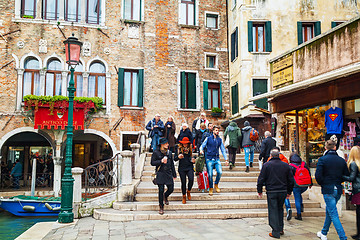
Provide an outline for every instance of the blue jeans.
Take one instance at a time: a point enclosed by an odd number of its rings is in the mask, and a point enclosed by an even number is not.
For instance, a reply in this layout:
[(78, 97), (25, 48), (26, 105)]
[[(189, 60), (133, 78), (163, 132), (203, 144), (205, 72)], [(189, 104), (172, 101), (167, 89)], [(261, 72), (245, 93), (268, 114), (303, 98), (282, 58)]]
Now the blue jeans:
[(323, 228), (320, 232), (324, 235), (327, 235), (331, 222), (333, 223), (338, 235), (340, 240), (346, 240), (347, 238), (345, 235), (345, 233), (339, 218), (336, 205), (342, 194), (338, 194), (337, 189), (335, 189), (333, 194), (323, 194), (323, 197), (325, 201), (326, 205), (326, 215), (324, 224)]
[(249, 154), (250, 156), (250, 161), (252, 164), (254, 157), (254, 151), (255, 147), (253, 146), (249, 146), (251, 147), (244, 147), (245, 156), (245, 160), (246, 166), (249, 166)]
[(155, 134), (152, 138), (151, 147), (153, 150), (154, 151), (155, 151), (157, 146), (159, 145), (159, 141), (160, 137), (158, 134)]
[(287, 212), (290, 208), (291, 210), (291, 207), (289, 199), (286, 198), (284, 203), (285, 203), (286, 210)]
[(294, 187), (293, 190), (293, 192), (295, 200), (295, 204), (297, 212), (297, 214), (301, 214), (301, 207), (303, 203), (302, 193), (306, 191), (308, 187)]
[(209, 188), (213, 188), (213, 169), (215, 168), (217, 173), (216, 180), (215, 179), (215, 184), (218, 184), (220, 180), (222, 173), (222, 168), (221, 164), (220, 159), (206, 159), (206, 164), (209, 180)]

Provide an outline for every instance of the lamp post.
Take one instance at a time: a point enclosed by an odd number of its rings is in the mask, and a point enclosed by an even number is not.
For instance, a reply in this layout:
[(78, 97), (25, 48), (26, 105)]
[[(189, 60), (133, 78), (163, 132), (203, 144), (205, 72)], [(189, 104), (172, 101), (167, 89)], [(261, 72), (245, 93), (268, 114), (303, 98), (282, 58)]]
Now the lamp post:
[(65, 47), (66, 59), (66, 63), (69, 64), (70, 68), (71, 75), (68, 88), (69, 96), (68, 121), (66, 147), (65, 168), (63, 177), (61, 181), (61, 211), (58, 216), (58, 221), (61, 223), (69, 223), (73, 222), (74, 215), (72, 211), (73, 193), (73, 184), (74, 180), (72, 176), (71, 170), (72, 164), (72, 154), (73, 132), (73, 102), (75, 89), (74, 84), (74, 68), (79, 62), (82, 43), (76, 37), (75, 39), (74, 34), (70, 37), (64, 41)]

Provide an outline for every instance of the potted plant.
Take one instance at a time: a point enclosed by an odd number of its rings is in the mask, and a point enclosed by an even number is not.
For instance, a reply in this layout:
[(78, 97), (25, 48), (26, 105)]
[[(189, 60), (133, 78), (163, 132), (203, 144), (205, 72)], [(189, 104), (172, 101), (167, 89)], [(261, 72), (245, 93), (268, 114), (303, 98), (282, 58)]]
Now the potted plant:
[(217, 107), (213, 107), (211, 110), (211, 115), (215, 117), (217, 117), (221, 116), (222, 112), (222, 109), (221, 109)]

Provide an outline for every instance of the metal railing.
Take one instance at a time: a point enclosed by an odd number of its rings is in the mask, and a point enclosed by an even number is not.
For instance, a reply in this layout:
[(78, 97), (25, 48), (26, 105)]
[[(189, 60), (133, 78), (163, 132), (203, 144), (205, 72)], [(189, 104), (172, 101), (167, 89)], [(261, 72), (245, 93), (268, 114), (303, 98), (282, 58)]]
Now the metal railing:
[(85, 193), (82, 198), (86, 201), (86, 200), (105, 194), (114, 190), (119, 190), (118, 189), (121, 184), (121, 165), (122, 163), (120, 154), (118, 152), (113, 158), (96, 163), (91, 165), (84, 169), (82, 176), (83, 187), (85, 188)]

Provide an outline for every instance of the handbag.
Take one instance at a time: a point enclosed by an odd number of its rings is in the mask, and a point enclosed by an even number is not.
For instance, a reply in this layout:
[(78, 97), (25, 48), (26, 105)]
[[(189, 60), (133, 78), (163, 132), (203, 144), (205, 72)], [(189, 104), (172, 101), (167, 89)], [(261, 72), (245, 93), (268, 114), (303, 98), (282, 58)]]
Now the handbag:
[(224, 147), (227, 148), (230, 144), (230, 137), (227, 137), (225, 140)]
[(151, 175), (152, 181), (154, 185), (157, 185), (156, 176), (158, 171), (161, 166), (160, 164), (160, 166), (156, 168), (153, 174)]

